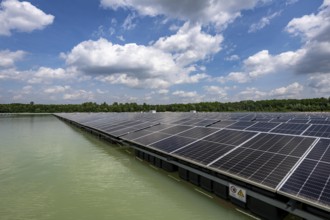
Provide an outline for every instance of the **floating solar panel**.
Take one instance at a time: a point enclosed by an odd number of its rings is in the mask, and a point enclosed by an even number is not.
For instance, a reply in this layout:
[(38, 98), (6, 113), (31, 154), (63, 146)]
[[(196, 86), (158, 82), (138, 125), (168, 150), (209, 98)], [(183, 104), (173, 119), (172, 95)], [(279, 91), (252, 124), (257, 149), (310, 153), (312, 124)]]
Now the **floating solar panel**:
[(139, 138), (133, 139), (133, 142), (143, 145), (145, 145), (145, 146), (161, 140), (171, 136), (170, 134), (160, 133), (162, 132), (155, 132), (157, 133), (153, 133), (149, 135), (144, 136)]
[(209, 120), (204, 120), (194, 124), (192, 125), (196, 126), (208, 126), (213, 124), (219, 121), (220, 120), (211, 119), (207, 119)]
[(177, 155), (190, 160), (206, 165), (212, 162), (221, 156), (228, 152), (234, 148), (234, 146), (222, 144), (201, 140), (202, 141), (198, 141), (179, 150), (174, 152), (174, 155)]
[(314, 139), (301, 137), (269, 134), (260, 134), (244, 144), (211, 165), (212, 167), (219, 170), (248, 180), (258, 185), (275, 190), (277, 186), (311, 145), (314, 141)]
[(266, 152), (275, 153), (297, 157), (301, 157), (316, 139), (312, 138), (308, 138), (296, 136), (281, 135), (262, 133), (257, 136), (251, 140), (241, 146), (243, 148), (247, 148)]
[(145, 129), (152, 132), (154, 132), (158, 131), (171, 127), (173, 127), (173, 125), (163, 124), (159, 124), (148, 128)]
[(299, 135), (303, 133), (310, 125), (306, 124), (300, 124), (288, 123), (284, 123), (275, 128), (276, 129), (271, 130), (271, 132), (275, 133), (292, 134)]
[(141, 130), (139, 131), (133, 132), (125, 135), (121, 137), (122, 139), (127, 140), (131, 140), (147, 135), (151, 133), (150, 131), (145, 130)]
[(272, 119), (270, 118), (257, 118), (252, 121), (261, 122), (268, 122)]
[(153, 125), (154, 124), (152, 124), (148, 122), (144, 123), (142, 123), (137, 125), (128, 127), (123, 129), (117, 130), (113, 132), (108, 132), (112, 135), (116, 137), (118, 137), (124, 135), (128, 133), (137, 131), (143, 129), (144, 129)]
[(287, 122), (289, 123), (296, 123), (305, 124), (309, 122), (311, 120), (307, 119), (292, 119)]
[(247, 128), (246, 130), (257, 131), (263, 132), (267, 132), (279, 125), (279, 123), (263, 122), (257, 122), (257, 123)]
[(180, 124), (183, 125), (192, 125), (196, 123), (199, 123), (205, 120), (203, 119), (191, 119), (193, 120), (186, 121)]
[(237, 121), (221, 121), (216, 123), (215, 123), (209, 126), (209, 127), (220, 128), (224, 128), (230, 125), (235, 123)]
[(312, 125), (302, 134), (308, 136), (321, 137), (330, 138), (330, 125)]
[(245, 179), (254, 183), (257, 185), (275, 190), (277, 186), (291, 169), (295, 165), (299, 158), (289, 156), (254, 150), (252, 149), (237, 148), (237, 149), (233, 151), (219, 160), (212, 164), (211, 167), (234, 176)]
[(269, 121), (271, 122), (284, 123), (288, 121), (289, 119), (276, 118), (271, 120)]
[(191, 126), (177, 125), (166, 129), (163, 129), (161, 132), (174, 135), (192, 128)]
[(312, 150), (297, 168), (283, 185), (279, 191), (290, 197), (312, 204), (329, 211), (330, 209), (330, 139), (320, 139), (318, 143), (314, 147)]
[(254, 124), (255, 124), (255, 122), (247, 121), (241, 121), (237, 122), (227, 127), (228, 128), (233, 129), (237, 129), (242, 130), (251, 126)]
[(232, 130), (222, 130), (220, 131), (215, 133), (203, 139), (204, 140), (210, 141), (212, 142), (225, 144), (237, 146), (242, 143), (246, 141), (255, 135), (257, 133), (253, 132), (238, 131)]
[(152, 144), (149, 146), (153, 146), (152, 147), (165, 152), (171, 152), (180, 148), (195, 141), (195, 139), (178, 136), (172, 136), (170, 137)]
[(210, 128), (199, 127), (195, 127), (191, 129), (190, 129), (179, 134), (178, 134), (179, 136), (188, 137), (196, 139), (199, 139), (209, 135), (220, 130), (216, 129)]
[(326, 125), (330, 125), (330, 120), (320, 119), (314, 119), (310, 120), (309, 124), (317, 124)]

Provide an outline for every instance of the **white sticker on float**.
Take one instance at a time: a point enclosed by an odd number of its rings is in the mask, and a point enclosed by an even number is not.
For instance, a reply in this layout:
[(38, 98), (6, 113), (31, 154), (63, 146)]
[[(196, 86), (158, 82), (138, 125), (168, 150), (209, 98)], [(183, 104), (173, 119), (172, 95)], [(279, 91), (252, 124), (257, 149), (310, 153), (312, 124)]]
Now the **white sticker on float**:
[(245, 189), (235, 185), (231, 184), (229, 184), (229, 194), (230, 196), (235, 198), (245, 203), (246, 203), (246, 191)]

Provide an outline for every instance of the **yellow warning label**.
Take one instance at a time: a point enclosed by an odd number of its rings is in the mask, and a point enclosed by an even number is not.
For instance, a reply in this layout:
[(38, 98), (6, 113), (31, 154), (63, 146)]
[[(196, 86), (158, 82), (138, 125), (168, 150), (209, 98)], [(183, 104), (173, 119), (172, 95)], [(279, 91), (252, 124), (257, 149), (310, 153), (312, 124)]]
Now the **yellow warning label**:
[(238, 196), (242, 198), (245, 197), (245, 196), (242, 190), (239, 190), (237, 194)]

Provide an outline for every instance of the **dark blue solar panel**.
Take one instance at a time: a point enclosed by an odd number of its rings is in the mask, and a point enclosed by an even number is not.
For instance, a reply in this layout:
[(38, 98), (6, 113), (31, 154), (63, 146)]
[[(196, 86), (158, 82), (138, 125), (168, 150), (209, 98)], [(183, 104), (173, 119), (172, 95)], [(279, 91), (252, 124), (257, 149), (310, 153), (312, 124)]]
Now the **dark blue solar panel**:
[(227, 128), (234, 129), (238, 129), (242, 130), (249, 127), (254, 124), (255, 124), (255, 122), (247, 121), (241, 121), (237, 122), (227, 127)]
[(300, 134), (308, 128), (310, 126), (307, 124), (300, 124), (288, 123), (286, 124), (282, 124), (275, 128), (276, 129), (271, 130), (271, 132), (278, 133), (288, 134), (292, 134), (299, 135)]
[(172, 136), (170, 137), (155, 143), (149, 145), (155, 148), (169, 153), (182, 147), (196, 140), (194, 139), (184, 137), (176, 136)]
[(211, 165), (214, 168), (228, 173), (234, 175), (245, 178), (249, 180), (262, 185), (269, 188), (275, 189), (282, 180), (297, 162), (298, 158), (290, 156), (280, 155), (272, 153), (259, 151), (251, 149), (246, 148), (246, 149), (240, 147), (228, 154)]
[(264, 151), (286, 155), (289, 155), (298, 157), (302, 156), (315, 140), (314, 138), (309, 138), (294, 136), (283, 135), (271, 134), (262, 133), (257, 136), (241, 146), (241, 147)]
[(313, 125), (307, 129), (303, 134), (304, 135), (308, 136), (323, 137), (330, 138), (330, 125)]
[(253, 132), (238, 131), (232, 130), (226, 130), (224, 129), (205, 138), (204, 140), (205, 140), (218, 143), (227, 144), (237, 146), (242, 143), (246, 141), (255, 135), (257, 133)]
[(161, 124), (160, 124), (153, 126), (145, 129), (152, 132), (158, 131), (171, 127), (173, 127), (173, 125)]
[(267, 132), (279, 125), (279, 123), (263, 122), (257, 122), (257, 123), (247, 128), (246, 130), (257, 131), (263, 132)]
[(204, 120), (194, 124), (192, 125), (196, 126), (208, 126), (213, 124), (219, 120), (207, 119), (209, 120)]
[(178, 126), (174, 126), (163, 130), (161, 132), (169, 134), (177, 134), (181, 132), (185, 131), (193, 127), (189, 126), (177, 125)]
[(138, 131), (131, 133), (125, 135), (121, 137), (122, 139), (127, 140), (131, 140), (147, 135), (151, 133), (150, 131), (143, 130), (139, 130), (141, 131)]
[(309, 124), (317, 124), (330, 125), (330, 120), (320, 119), (313, 119), (311, 120), (310, 120)]
[(191, 129), (190, 129), (179, 134), (178, 135), (180, 136), (193, 138), (198, 139), (202, 138), (213, 133), (218, 131), (218, 129), (209, 128), (201, 127), (196, 127)]
[(295, 197), (303, 201), (307, 200), (311, 202), (319, 205), (323, 207), (330, 208), (330, 139), (320, 139), (319, 141), (313, 148), (306, 157), (283, 185), (279, 190)]
[(216, 123), (215, 123), (209, 126), (209, 127), (220, 128), (224, 128), (230, 125), (235, 123), (237, 121), (221, 121)]
[(133, 141), (142, 145), (146, 145), (145, 146), (161, 140), (170, 136), (172, 135), (168, 134), (162, 133), (159, 132), (155, 132), (157, 133), (153, 133), (149, 135), (144, 136), (140, 138), (134, 139)]
[(232, 149), (233, 149), (233, 146), (222, 144), (205, 141), (201, 140), (179, 150), (173, 154), (178, 155), (205, 165), (212, 162)]
[(280, 118), (276, 118), (271, 120), (270, 121), (270, 122), (283, 123), (288, 121), (288, 119)]
[(292, 119), (287, 122), (289, 123), (296, 123), (305, 124), (309, 122), (311, 120), (307, 119)]

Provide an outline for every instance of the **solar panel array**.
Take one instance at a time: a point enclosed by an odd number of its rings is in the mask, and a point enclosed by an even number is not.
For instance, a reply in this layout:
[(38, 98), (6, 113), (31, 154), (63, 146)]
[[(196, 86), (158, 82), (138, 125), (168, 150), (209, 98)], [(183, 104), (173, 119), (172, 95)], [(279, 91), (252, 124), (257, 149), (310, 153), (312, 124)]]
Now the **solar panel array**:
[(330, 113), (324, 113), (200, 113), (66, 113), (57, 115), (79, 124), (128, 142), (140, 145), (172, 156), (245, 182), (267, 190), (281, 194), (325, 210), (330, 212)]

